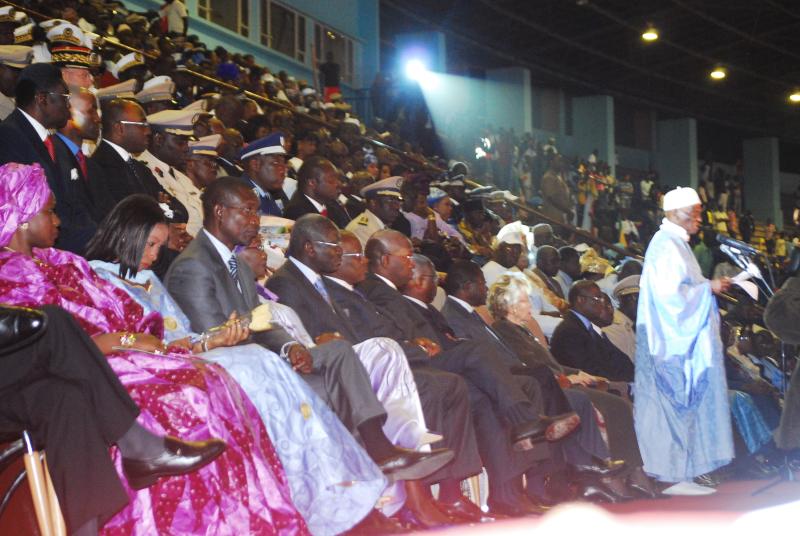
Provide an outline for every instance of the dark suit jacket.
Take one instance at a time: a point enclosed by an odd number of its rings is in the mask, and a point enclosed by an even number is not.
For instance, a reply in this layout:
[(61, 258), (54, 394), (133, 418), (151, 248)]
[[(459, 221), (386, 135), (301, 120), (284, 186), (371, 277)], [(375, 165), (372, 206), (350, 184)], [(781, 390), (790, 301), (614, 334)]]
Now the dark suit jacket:
[(132, 166), (126, 163), (115, 149), (105, 142), (101, 142), (89, 160), (89, 188), (94, 196), (106, 196), (111, 198), (111, 205), (102, 207), (104, 216), (113, 209), (114, 205), (126, 197), (133, 194), (145, 194), (158, 200), (163, 189), (146, 165), (134, 158), (133, 163), (137, 173), (132, 171)]
[(364, 293), (367, 299), (371, 301), (386, 318), (392, 321), (397, 334), (394, 338), (400, 338), (404, 340), (412, 340), (419, 337), (426, 337), (440, 344), (443, 348), (447, 348), (449, 342), (442, 339), (441, 335), (420, 312), (411, 301), (407, 300), (398, 290), (392, 288), (374, 274), (368, 274), (365, 280), (358, 284), (357, 288)]
[[(291, 307), (298, 315), (309, 334), (314, 338), (325, 332), (338, 332), (352, 344), (357, 344), (359, 339), (347, 318), (334, 301), (332, 307), (291, 260), (287, 259), (285, 263), (267, 280), (266, 287), (279, 296), (279, 302)], [(329, 289), (329, 281), (323, 277), (323, 284)]]
[[(284, 212), (284, 217), (289, 219), (296, 220), (307, 214), (318, 214), (319, 212), (310, 200), (298, 189), (293, 195), (291, 199), (286, 206)], [(337, 201), (323, 203), (327, 210), (327, 216), (339, 229), (344, 229), (351, 219), (346, 211)]]
[(519, 366), (521, 362), (511, 348), (504, 343), (501, 338), (492, 336), (492, 329), (481, 319), (471, 314), (462, 306), (448, 296), (442, 309), (442, 314), (455, 332), (457, 336), (462, 338), (481, 341), (493, 348), (495, 354), (502, 357), (509, 366)]
[[(165, 285), (172, 296), (190, 320), (192, 330), (198, 333), (223, 323), (234, 310), (241, 314), (251, 312), (259, 303), (255, 285), (255, 275), (243, 260), (238, 263), (238, 283), (241, 288), (240, 292), (228, 269), (204, 231), (199, 231), (197, 236), (173, 262), (165, 278)], [(285, 343), (294, 339), (278, 324), (273, 324), (272, 329), (258, 333), (254, 333), (252, 337), (254, 341), (277, 353)]]
[(514, 351), (518, 358), (529, 366), (545, 365), (557, 374), (565, 374), (569, 375), (579, 373), (578, 369), (561, 365), (552, 355), (547, 348), (541, 345), (530, 332), (523, 327), (503, 319), (495, 322), (492, 326), (494, 330), (502, 339), (505, 344)]
[(0, 125), (0, 165), (12, 162), (27, 164), (37, 163), (41, 165), (47, 177), (48, 184), (56, 199), (56, 213), (61, 221), (59, 237), (55, 247), (82, 254), (86, 244), (96, 231), (96, 223), (93, 216), (93, 208), (90, 195), (85, 181), (81, 180), (80, 168), (73, 154), (58, 136), (52, 135), (56, 158), (53, 162), (46, 148), (31, 124), (19, 109), (15, 109)]
[(564, 315), (564, 319), (557, 327), (551, 339), (551, 351), (554, 357), (563, 365), (579, 369), (591, 374), (604, 377), (610, 380), (630, 382), (634, 380), (634, 366), (629, 358), (606, 338), (597, 334), (591, 327), (587, 330), (583, 323), (571, 310)]
[(328, 279), (327, 286), (331, 297), (339, 309), (347, 318), (353, 328), (356, 332), (359, 342), (375, 337), (386, 337), (397, 341), (403, 349), (408, 361), (412, 365), (424, 364), (428, 362), (429, 358), (427, 354), (421, 347), (402, 338), (389, 319), (383, 316), (376, 306), (358, 291), (352, 291), (336, 282)]

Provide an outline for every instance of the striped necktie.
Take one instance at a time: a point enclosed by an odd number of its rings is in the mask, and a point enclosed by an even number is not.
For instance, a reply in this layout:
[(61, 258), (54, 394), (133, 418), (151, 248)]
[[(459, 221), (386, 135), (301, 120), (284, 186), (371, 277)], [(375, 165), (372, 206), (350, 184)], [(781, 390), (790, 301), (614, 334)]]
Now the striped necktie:
[(232, 277), (238, 286), (238, 261), (235, 255), (233, 255), (229, 258), (228, 263), (229, 271)]

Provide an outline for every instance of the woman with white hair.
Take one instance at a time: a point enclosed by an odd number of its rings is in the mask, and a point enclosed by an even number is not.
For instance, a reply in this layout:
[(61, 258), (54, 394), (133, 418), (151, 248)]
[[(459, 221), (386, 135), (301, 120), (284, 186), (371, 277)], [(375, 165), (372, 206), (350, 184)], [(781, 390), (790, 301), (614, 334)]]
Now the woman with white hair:
[(578, 389), (584, 392), (605, 419), (611, 458), (624, 460), (629, 468), (628, 487), (647, 497), (657, 496), (652, 483), (642, 470), (642, 460), (633, 426), (632, 405), (626, 399), (597, 389), (600, 385), (607, 385), (608, 381), (577, 369), (563, 366), (555, 360), (543, 341), (534, 336), (528, 327), (533, 321), (530, 302), (528, 298), (530, 284), (523, 276), (516, 274), (504, 274), (490, 287), (487, 300), (488, 309), (495, 321), (491, 327), (513, 351), (522, 362), (531, 367), (542, 365), (548, 366), (563, 384), (569, 386), (565, 390)]

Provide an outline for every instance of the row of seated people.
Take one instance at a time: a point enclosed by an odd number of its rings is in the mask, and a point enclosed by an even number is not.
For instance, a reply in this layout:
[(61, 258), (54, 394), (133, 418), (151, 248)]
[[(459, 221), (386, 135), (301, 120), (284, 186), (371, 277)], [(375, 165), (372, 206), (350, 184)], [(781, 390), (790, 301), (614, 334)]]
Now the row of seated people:
[[(372, 236), (364, 253), (354, 235), (344, 235), (323, 215), (300, 217), (293, 230), (286, 264), (267, 280), (267, 296), (275, 299), (272, 330), (251, 334), (235, 317), (256, 307), (259, 294), (253, 270), (231, 253), (236, 246), (249, 246), (258, 231), (258, 200), (251, 190), (234, 178), (220, 178), (204, 191), (204, 228), (172, 264), (163, 287), (149, 269), (168, 236), (166, 215), (153, 199), (145, 195), (130, 196), (114, 208), (87, 247), (91, 265), (79, 256), (51, 248), (59, 232), (54, 199), (40, 167), (9, 164), (3, 166), (6, 230), (1, 270), (2, 303), (32, 306), (55, 304), (67, 309), (94, 340), (142, 410), (142, 425), (179, 436), (222, 437), (229, 447), (219, 459), (181, 484), (207, 507), (176, 499), (173, 479), (139, 492), (128, 489), (132, 503), (106, 523), (106, 528), (146, 525), (156, 530), (231, 525), (258, 532), (261, 523), (283, 526), (291, 518), (297, 531), (336, 533), (351, 527), (369, 513), (388, 485), (380, 471), (408, 481), (402, 519), (427, 526), (486, 517), (461, 495), (460, 481), (487, 468), (490, 480), (489, 503), (499, 515), (517, 515), (540, 510), (525, 493), (542, 501), (549, 493), (544, 480), (568, 467), (582, 478), (584, 494), (613, 501), (630, 495), (620, 476), (624, 467), (633, 487), (654, 494), (641, 469), (628, 403), (614, 395), (561, 389), (551, 368), (524, 363), (509, 347), (499, 346), (491, 327), (471, 341), (457, 337), (442, 318), (435, 324), (423, 315), (437, 313), (428, 304), (436, 273), (424, 257), (415, 258), (410, 240), (390, 229)], [(358, 312), (335, 293), (348, 290), (348, 279), (367, 296)], [(608, 445), (604, 440), (591, 404), (606, 414)], [(382, 508), (397, 511), (402, 490), (395, 490)], [(65, 505), (81, 496), (62, 481)], [(151, 517), (134, 515), (142, 503), (154, 504)], [(371, 326), (349, 319), (353, 314), (372, 315)], [(483, 279), (477, 265), (465, 262), (461, 269)], [(432, 500), (427, 485), (439, 483), (439, 501)], [(422, 452), (399, 452), (390, 440)], [(439, 448), (423, 452), (429, 439)], [(274, 502), (277, 487), (286, 503)], [(360, 437), (365, 453), (347, 429)], [(452, 281), (458, 281), (459, 266), (454, 266)], [(194, 340), (190, 329), (206, 334)], [(104, 521), (112, 512), (95, 512)], [(337, 283), (321, 275), (342, 276)], [(527, 472), (527, 491), (520, 483)], [(278, 446), (276, 459), (269, 440)], [(68, 517), (69, 527), (81, 522)], [(228, 326), (220, 333), (210, 328)]]

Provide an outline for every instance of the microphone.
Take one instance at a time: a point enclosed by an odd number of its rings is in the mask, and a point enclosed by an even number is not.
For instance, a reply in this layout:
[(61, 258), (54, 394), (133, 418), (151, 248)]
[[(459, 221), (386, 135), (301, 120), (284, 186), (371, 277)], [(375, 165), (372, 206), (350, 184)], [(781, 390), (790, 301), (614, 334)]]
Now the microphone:
[(726, 246), (738, 253), (742, 253), (750, 255), (758, 255), (759, 253), (755, 248), (748, 244), (723, 234), (717, 234), (717, 241), (721, 244)]

